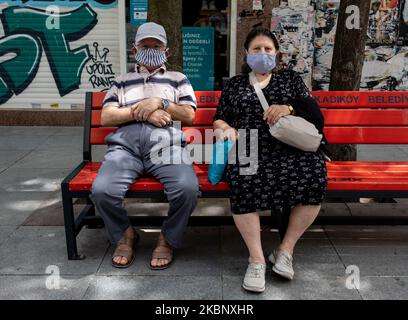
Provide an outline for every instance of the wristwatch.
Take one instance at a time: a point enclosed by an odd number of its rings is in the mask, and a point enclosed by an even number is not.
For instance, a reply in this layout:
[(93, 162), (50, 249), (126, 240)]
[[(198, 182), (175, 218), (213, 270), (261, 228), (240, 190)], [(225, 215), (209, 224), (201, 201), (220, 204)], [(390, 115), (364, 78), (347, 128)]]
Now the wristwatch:
[(167, 111), (167, 110), (170, 105), (170, 103), (168, 99), (163, 99), (165, 98), (161, 99), (162, 107), (163, 110)]
[(290, 115), (293, 115), (294, 111), (294, 108), (290, 105), (289, 104), (287, 105), (290, 112)]

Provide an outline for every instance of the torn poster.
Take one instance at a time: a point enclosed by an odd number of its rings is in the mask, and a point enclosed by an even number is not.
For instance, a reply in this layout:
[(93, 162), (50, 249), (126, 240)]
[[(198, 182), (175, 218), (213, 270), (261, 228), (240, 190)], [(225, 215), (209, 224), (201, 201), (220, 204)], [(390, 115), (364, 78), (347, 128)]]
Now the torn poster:
[(362, 73), (361, 90), (368, 91), (404, 91), (408, 90), (408, 47), (385, 46), (373, 48), (366, 46), (365, 55), (365, 60)]
[(272, 10), (271, 30), (277, 37), (279, 42), (282, 55), (282, 63), (288, 68), (300, 73), (306, 85), (311, 89), (312, 87), (312, 78), (313, 56), (314, 51), (313, 42), (313, 32), (315, 17), (313, 6), (303, 7), (298, 7), (292, 8), (282, 4), (281, 6)]
[(327, 0), (316, 0), (314, 2), (316, 9), (316, 14), (314, 46), (315, 50), (314, 55), (313, 78), (313, 90), (328, 90), (330, 82), (330, 73), (334, 49), (334, 45), (337, 26), (338, 13), (339, 13), (340, 0), (331, 1)]
[(398, 25), (400, 20), (399, 9), (399, 0), (372, 0), (370, 9), (369, 18), (369, 24), (367, 32), (368, 39), (367, 40), (367, 45), (395, 45), (397, 41), (398, 33)]

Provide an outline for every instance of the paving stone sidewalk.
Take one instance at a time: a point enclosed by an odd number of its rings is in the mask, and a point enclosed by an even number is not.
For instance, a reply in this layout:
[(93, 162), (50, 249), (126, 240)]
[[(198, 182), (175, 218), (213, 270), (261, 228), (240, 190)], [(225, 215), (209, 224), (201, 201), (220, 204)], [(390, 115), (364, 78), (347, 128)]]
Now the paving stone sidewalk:
[[(151, 271), (148, 265), (151, 252), (159, 230), (149, 227), (139, 227), (142, 237), (137, 249), (136, 262), (128, 269), (116, 269), (110, 266), (110, 259), (113, 249), (108, 243), (103, 229), (85, 229), (80, 233), (78, 243), (80, 253), (87, 255), (84, 261), (67, 261), (66, 254), (60, 190), (61, 180), (81, 161), (82, 128), (38, 127), (0, 127), (0, 299), (212, 299), (353, 299), (408, 299), (408, 226), (313, 226), (299, 242), (295, 255), (295, 278), (292, 282), (284, 281), (272, 273), (271, 266), (268, 266), (266, 291), (259, 295), (247, 293), (240, 287), (247, 263), (247, 253), (239, 234), (233, 226), (190, 227), (186, 235), (185, 247), (177, 252), (172, 267), (163, 271)], [(324, 203), (322, 210), (323, 215), (381, 215), (385, 212), (394, 215), (408, 215), (408, 199), (403, 199), (393, 203)], [(408, 160), (408, 146), (389, 146), (378, 148), (374, 146), (358, 146), (358, 160)], [(212, 200), (202, 199), (194, 215), (229, 215), (229, 205), (226, 199)], [(167, 204), (132, 201), (126, 201), (130, 214), (166, 214)], [(279, 242), (278, 232), (265, 226), (262, 232), (264, 248), (266, 256)], [(105, 147), (95, 149), (95, 160), (102, 159)], [(358, 276), (359, 281), (350, 281), (350, 276)], [(350, 283), (359, 287), (350, 287)]]

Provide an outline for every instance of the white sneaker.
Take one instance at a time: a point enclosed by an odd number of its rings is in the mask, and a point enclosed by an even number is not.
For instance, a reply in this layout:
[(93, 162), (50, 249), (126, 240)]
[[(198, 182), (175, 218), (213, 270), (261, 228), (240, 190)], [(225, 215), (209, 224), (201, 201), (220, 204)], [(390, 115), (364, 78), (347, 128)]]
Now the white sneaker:
[(293, 262), (293, 257), (288, 252), (280, 250), (279, 251), (275, 250), (270, 254), (269, 259), (269, 260), (273, 265), (272, 270), (276, 273), (287, 279), (292, 280), (294, 277), (294, 272), (292, 264)]
[(265, 282), (266, 264), (258, 263), (250, 263), (247, 268), (243, 283), (243, 288), (248, 291), (257, 292), (263, 292), (265, 289)]

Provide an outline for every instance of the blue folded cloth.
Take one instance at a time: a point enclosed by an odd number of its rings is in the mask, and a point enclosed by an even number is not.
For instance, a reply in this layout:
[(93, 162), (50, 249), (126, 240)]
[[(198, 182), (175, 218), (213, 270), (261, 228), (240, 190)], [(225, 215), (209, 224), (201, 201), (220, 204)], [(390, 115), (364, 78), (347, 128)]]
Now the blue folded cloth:
[(229, 152), (234, 144), (230, 139), (224, 141), (219, 139), (213, 146), (213, 152), (212, 161), (209, 166), (208, 175), (208, 179), (213, 186), (217, 184), (221, 181), (226, 166), (228, 162), (228, 156)]

